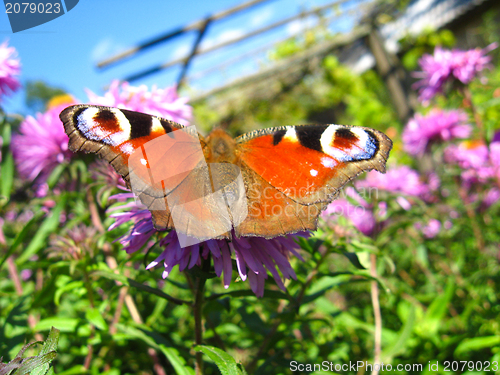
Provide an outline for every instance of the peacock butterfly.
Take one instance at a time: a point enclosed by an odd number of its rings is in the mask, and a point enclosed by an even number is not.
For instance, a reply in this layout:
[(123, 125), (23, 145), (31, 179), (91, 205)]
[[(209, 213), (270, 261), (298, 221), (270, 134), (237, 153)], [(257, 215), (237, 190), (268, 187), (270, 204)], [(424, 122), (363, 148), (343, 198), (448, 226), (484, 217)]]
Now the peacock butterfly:
[(60, 116), (69, 137), (69, 149), (75, 152), (80, 151), (96, 153), (112, 165), (142, 202), (151, 211), (154, 225), (158, 230), (175, 229), (179, 233), (201, 240), (212, 238), (230, 238), (231, 228), (237, 236), (258, 236), (269, 238), (300, 231), (316, 229), (319, 214), (336, 197), (343, 186), (362, 172), (374, 169), (383, 173), (393, 142), (382, 132), (368, 128), (342, 125), (315, 125), (283, 126), (253, 131), (233, 139), (222, 129), (215, 129), (205, 138), (198, 134), (193, 127), (187, 127), (159, 117), (127, 110), (93, 105), (73, 105), (62, 111)]

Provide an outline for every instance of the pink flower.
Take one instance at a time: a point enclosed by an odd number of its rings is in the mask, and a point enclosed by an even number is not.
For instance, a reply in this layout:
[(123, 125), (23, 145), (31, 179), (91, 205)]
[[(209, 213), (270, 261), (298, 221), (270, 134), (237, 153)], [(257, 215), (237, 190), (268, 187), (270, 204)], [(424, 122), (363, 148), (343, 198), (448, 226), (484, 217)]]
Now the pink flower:
[[(147, 270), (160, 264), (164, 266), (163, 278), (167, 278), (174, 267), (178, 266), (181, 272), (201, 264), (201, 258), (207, 259), (211, 254), (215, 272), (219, 277), (224, 273), (223, 280), (225, 288), (228, 288), (232, 277), (232, 255), (234, 255), (239, 275), (243, 281), (248, 278), (253, 293), (260, 297), (264, 295), (264, 284), (269, 271), (279, 287), (286, 290), (282, 279), (297, 278), (289, 262), (289, 256), (292, 254), (303, 260), (297, 251), (300, 247), (293, 240), (299, 236), (308, 236), (304, 233), (266, 239), (259, 237), (246, 237), (238, 238), (233, 235), (233, 240), (229, 242), (222, 240), (210, 240), (189, 247), (181, 248), (176, 233), (173, 229), (163, 238), (158, 243), (164, 249), (157, 259), (148, 265)], [(117, 221), (108, 229), (111, 230), (125, 223), (134, 223), (128, 234), (118, 239), (128, 253), (134, 252), (146, 245), (146, 249), (156, 242), (153, 238), (159, 232), (154, 228), (150, 212), (135, 202), (131, 202), (117, 208), (126, 209), (126, 211), (110, 215)], [(123, 193), (110, 197), (123, 201), (132, 197), (133, 193)]]
[(415, 72), (414, 76), (421, 79), (421, 81), (416, 82), (413, 87), (415, 88), (419, 88), (419, 100), (425, 103), (431, 99), (438, 93), (443, 93), (443, 86), (450, 77), (453, 69), (452, 66), (453, 56), (451, 51), (437, 47), (434, 52), (434, 55), (425, 54), (420, 58), (419, 63), (422, 69), (422, 72)]
[[(327, 206), (326, 210), (322, 213), (322, 217), (327, 220), (331, 220), (333, 215), (341, 215), (349, 219), (356, 228), (362, 233), (367, 236), (369, 236), (374, 232), (376, 224), (376, 220), (371, 207), (352, 187), (346, 187), (345, 194), (351, 199), (341, 198), (337, 199)], [(382, 205), (382, 212), (385, 208)], [(358, 205), (354, 204), (355, 201)]]
[(426, 149), (431, 142), (448, 141), (457, 138), (467, 138), (471, 132), (471, 126), (466, 124), (468, 117), (465, 112), (458, 110), (444, 111), (439, 109), (435, 109), (425, 116), (417, 115), (409, 121), (402, 135), (405, 150), (412, 155), (423, 154)]
[(4, 95), (9, 95), (20, 87), (20, 84), (16, 77), (20, 74), (20, 62), (17, 58), (17, 52), (14, 47), (8, 47), (8, 41), (6, 41), (0, 45), (0, 97)]
[(427, 224), (423, 225), (423, 224), (419, 222), (415, 223), (415, 228), (423, 233), (424, 236), (429, 239), (435, 237), (439, 232), (441, 228), (441, 223), (439, 220), (435, 219), (431, 219)]
[(187, 125), (192, 116), (192, 107), (186, 104), (189, 99), (185, 97), (179, 98), (177, 94), (176, 87), (170, 87), (163, 89), (159, 89), (153, 86), (150, 92), (145, 84), (138, 87), (132, 86), (127, 82), (120, 83), (117, 79), (111, 83), (109, 90), (101, 97), (86, 89), (91, 104), (122, 108), (147, 113), (165, 118), (183, 125)]
[(480, 72), (486, 68), (490, 68), (491, 56), (486, 56), (485, 54), (498, 47), (498, 43), (492, 43), (484, 49), (477, 48), (472, 50), (464, 51), (458, 51), (453, 69), (453, 75), (464, 84), (470, 83), (478, 74)]
[[(462, 169), (461, 178), (462, 186), (469, 191), (468, 200), (472, 202), (482, 198), (480, 209), (486, 209), (495, 203), (500, 199), (500, 190), (496, 187), (485, 190), (481, 189), (486, 183), (496, 181), (497, 185), (500, 181), (500, 142), (495, 140), (487, 147), (482, 141), (465, 141), (457, 145), (451, 145), (445, 151), (445, 159), (448, 163), (457, 164)], [(483, 192), (478, 194), (474, 188), (478, 188)]]
[(481, 206), (481, 209), (484, 210), (488, 209), (491, 206), (500, 200), (500, 190), (497, 188), (492, 188), (488, 190), (487, 189), (486, 193), (483, 198)]
[(444, 84), (455, 79), (465, 84), (469, 83), (483, 70), (488, 67), (491, 61), (491, 57), (485, 55), (497, 46), (496, 42), (483, 49), (477, 48), (473, 50), (466, 51), (458, 50), (445, 50), (439, 47), (435, 48), (434, 55), (424, 54), (419, 61), (422, 71), (414, 73), (414, 76), (422, 79), (415, 84), (413, 88), (419, 88), (419, 100), (425, 104), (437, 94), (444, 92)]
[[(445, 149), (444, 156), (446, 162), (456, 164), (463, 170), (461, 178), (469, 189), (471, 185), (475, 183), (484, 183), (495, 176), (497, 168), (492, 160), (490, 160), (490, 150), (485, 144), (480, 141), (465, 141), (457, 145), (451, 145)], [(490, 147), (493, 147), (493, 150), (497, 150), (496, 143), (492, 143)], [(494, 161), (495, 159), (495, 152), (491, 156)]]
[(20, 126), (20, 134), (13, 135), (11, 144), (10, 146), (19, 172), (22, 178), (35, 182), (37, 189), (37, 195), (42, 196), (47, 195), (47, 189), (46, 180), (57, 165), (68, 162), (71, 158), (73, 154), (68, 150), (68, 141), (69, 139), (59, 118), (59, 114), (67, 105), (67, 103), (50, 108), (46, 113), (37, 113), (35, 118), (31, 116), (27, 116)]
[(389, 168), (385, 175), (375, 171), (368, 172), (366, 179), (357, 182), (355, 186), (366, 189), (378, 189), (394, 193), (400, 193), (411, 196), (422, 197), (429, 193), (429, 187), (424, 183), (422, 181), (418, 173), (407, 166), (401, 166)]

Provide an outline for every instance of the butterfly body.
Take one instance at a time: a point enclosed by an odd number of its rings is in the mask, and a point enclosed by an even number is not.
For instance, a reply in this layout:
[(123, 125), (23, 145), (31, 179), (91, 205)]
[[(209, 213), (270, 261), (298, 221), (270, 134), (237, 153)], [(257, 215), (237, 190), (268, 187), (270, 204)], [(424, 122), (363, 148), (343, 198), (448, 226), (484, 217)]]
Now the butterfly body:
[[(334, 199), (345, 184), (362, 172), (374, 169), (383, 172), (392, 144), (391, 140), (381, 132), (367, 128), (337, 125), (315, 125), (285, 126), (254, 131), (234, 139), (222, 129), (215, 129), (205, 138), (196, 134), (192, 129), (158, 117), (115, 108), (87, 105), (75, 105), (64, 110), (60, 117), (70, 138), (69, 147), (72, 151), (94, 152), (109, 162), (138, 196), (151, 212), (155, 227), (160, 230), (173, 228), (187, 235), (203, 240), (211, 238), (228, 238), (232, 228), (237, 236), (260, 236), (268, 238), (300, 231), (316, 229), (319, 214)], [(223, 204), (210, 198), (220, 191)], [(169, 177), (159, 179), (160, 172)], [(230, 214), (222, 215), (226, 208)]]

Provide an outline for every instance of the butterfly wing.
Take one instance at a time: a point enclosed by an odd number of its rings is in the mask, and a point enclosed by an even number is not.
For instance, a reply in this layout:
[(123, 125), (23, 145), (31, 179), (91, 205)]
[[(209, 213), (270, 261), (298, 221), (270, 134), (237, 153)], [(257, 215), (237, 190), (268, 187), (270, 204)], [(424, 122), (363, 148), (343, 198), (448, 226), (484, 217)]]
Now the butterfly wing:
[(327, 204), (335, 198), (343, 186), (362, 172), (374, 169), (385, 173), (385, 166), (393, 142), (383, 133), (369, 128), (338, 125), (303, 125), (301, 126), (286, 126), (255, 131), (237, 138), (237, 154), (247, 190), (249, 205), (248, 217), (237, 229), (237, 234), (244, 236), (252, 235), (270, 237), (303, 230), (316, 230), (318, 216)]
[[(97, 154), (112, 165), (117, 172), (122, 176), (127, 184), (152, 213), (154, 225), (158, 229), (173, 228), (172, 216), (168, 206), (166, 196), (184, 184), (186, 188), (177, 189), (193, 196), (205, 196), (205, 192), (192, 192), (193, 187), (203, 189), (203, 186), (189, 183), (188, 175), (204, 160), (203, 153), (198, 152), (201, 140), (203, 149), (204, 140), (192, 133), (180, 131), (187, 129), (183, 125), (158, 117), (142, 113), (109, 107), (89, 105), (74, 105), (63, 110), (60, 116), (69, 137), (69, 149), (75, 152), (80, 151)], [(158, 183), (151, 183), (151, 171), (161, 174), (165, 170), (164, 166), (170, 167), (170, 178), (157, 178)], [(165, 143), (159, 143), (164, 135), (175, 140), (170, 149), (164, 151)], [(177, 166), (177, 173), (172, 172), (172, 166)], [(168, 160), (164, 159), (168, 153)], [(175, 149), (181, 147), (181, 151)]]

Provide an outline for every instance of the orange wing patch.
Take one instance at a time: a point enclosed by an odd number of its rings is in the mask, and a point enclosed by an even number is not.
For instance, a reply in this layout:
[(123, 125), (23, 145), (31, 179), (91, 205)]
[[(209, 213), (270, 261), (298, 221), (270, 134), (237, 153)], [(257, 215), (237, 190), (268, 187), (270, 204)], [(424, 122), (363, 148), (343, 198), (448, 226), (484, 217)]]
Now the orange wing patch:
[(382, 133), (371, 129), (336, 125), (310, 125), (308, 126), (291, 126), (268, 129), (247, 134), (237, 139), (238, 145), (238, 155), (241, 161), (254, 171), (272, 186), (293, 200), (302, 204), (310, 204), (331, 201), (344, 184), (363, 171), (374, 169), (385, 172), (385, 163), (392, 145), (391, 141)]

